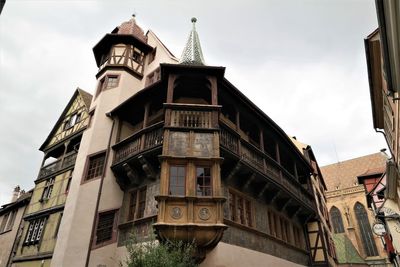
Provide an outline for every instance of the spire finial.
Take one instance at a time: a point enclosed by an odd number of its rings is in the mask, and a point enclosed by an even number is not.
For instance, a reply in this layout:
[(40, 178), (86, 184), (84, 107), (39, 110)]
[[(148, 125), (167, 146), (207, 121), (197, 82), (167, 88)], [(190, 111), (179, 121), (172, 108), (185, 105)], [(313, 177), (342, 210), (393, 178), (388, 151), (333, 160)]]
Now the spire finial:
[(193, 18), (192, 16), (191, 21), (193, 23), (193, 27), (191, 32), (190, 32), (188, 40), (182, 54), (180, 62), (181, 64), (198, 65), (205, 65), (203, 56), (200, 44), (200, 42), (195, 26), (195, 22), (196, 24), (197, 20), (194, 16)]

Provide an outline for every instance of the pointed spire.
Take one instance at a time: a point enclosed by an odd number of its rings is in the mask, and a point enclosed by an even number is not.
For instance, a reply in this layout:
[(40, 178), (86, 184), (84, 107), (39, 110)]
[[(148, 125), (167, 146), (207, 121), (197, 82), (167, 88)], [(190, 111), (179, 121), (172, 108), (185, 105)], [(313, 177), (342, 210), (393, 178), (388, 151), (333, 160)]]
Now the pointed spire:
[(196, 30), (195, 25), (197, 19), (193, 17), (191, 20), (192, 24), (193, 22), (193, 27), (191, 32), (190, 32), (188, 40), (184, 49), (180, 60), (180, 64), (197, 65), (205, 65), (205, 64), (201, 48), (199, 37)]

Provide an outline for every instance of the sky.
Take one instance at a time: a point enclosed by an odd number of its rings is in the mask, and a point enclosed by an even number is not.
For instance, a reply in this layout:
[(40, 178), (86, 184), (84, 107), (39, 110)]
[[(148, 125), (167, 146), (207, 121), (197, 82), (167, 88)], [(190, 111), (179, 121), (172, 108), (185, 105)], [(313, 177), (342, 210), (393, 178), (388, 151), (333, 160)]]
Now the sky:
[(229, 1), (199, 1), (177, 0), (164, 1), (48, 0), (7, 0), (0, 18), (0, 205), (9, 202), (13, 188), (17, 185), (26, 190), (32, 189), (44, 154), (39, 149), (77, 87), (93, 93), (96, 83), (95, 75), (97, 70), (92, 50), (93, 46), (106, 34), (135, 14), (137, 23), (146, 31), (151, 28), (176, 56), (180, 57), (191, 28), (191, 17), (197, 17), (196, 26), (200, 39), (205, 60), (207, 65), (227, 67), (225, 77), (266, 113), (289, 135), (312, 146), (320, 166), (377, 152), (386, 147), (384, 137), (373, 130), (365, 53), (363, 39), (377, 28), (376, 12), (373, 0), (359, 0), (270, 1), (265, 0)]

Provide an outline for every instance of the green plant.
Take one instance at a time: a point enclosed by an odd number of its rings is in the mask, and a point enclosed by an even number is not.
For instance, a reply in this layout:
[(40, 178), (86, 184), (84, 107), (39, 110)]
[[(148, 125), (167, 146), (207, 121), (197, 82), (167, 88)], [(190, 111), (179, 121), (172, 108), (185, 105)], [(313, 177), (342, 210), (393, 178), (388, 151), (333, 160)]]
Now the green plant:
[(134, 230), (128, 239), (126, 245), (128, 252), (126, 260), (120, 264), (121, 266), (134, 267), (193, 267), (198, 266), (195, 262), (192, 256), (194, 255), (195, 247), (193, 243), (187, 243), (180, 241), (158, 242), (152, 233), (146, 241), (139, 241)]

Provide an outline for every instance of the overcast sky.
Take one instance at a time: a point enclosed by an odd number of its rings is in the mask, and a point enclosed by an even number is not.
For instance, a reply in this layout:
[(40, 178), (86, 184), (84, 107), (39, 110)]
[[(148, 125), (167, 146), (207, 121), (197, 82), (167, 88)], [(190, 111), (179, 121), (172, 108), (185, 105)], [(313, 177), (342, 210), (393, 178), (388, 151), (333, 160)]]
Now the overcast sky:
[(189, 1), (185, 0), (159, 1), (61, 1), (7, 0), (0, 19), (0, 205), (9, 202), (13, 187), (18, 184), (27, 190), (33, 187), (43, 155), (38, 149), (49, 133), (77, 86), (92, 93), (95, 87), (95, 75), (97, 70), (91, 48), (105, 35), (136, 12), (137, 23), (145, 30), (152, 29), (170, 50), (179, 58), (191, 27), (190, 18), (194, 16), (198, 18), (197, 27), (206, 63), (210, 65), (226, 67), (226, 77), (290, 135), (294, 135), (301, 141), (312, 145), (320, 165), (324, 165), (376, 152), (385, 147), (384, 138), (373, 131), (363, 38), (377, 28), (374, 0), (350, 1), (317, 0), (313, 1), (251, 1)]

